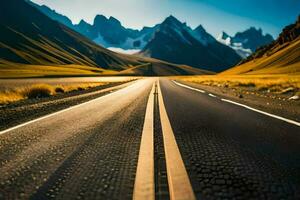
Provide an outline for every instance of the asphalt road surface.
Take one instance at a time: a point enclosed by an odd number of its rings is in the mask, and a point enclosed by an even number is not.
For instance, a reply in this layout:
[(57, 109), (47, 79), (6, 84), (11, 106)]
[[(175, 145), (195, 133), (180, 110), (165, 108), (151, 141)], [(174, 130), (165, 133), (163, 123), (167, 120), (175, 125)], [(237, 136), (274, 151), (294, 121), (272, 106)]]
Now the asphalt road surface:
[(227, 101), (207, 92), (194, 90), (167, 79), (150, 78), (136, 81), (124, 88), (96, 99), (20, 125), (0, 132), (0, 199), (300, 199), (300, 126), (297, 122), (252, 109)]

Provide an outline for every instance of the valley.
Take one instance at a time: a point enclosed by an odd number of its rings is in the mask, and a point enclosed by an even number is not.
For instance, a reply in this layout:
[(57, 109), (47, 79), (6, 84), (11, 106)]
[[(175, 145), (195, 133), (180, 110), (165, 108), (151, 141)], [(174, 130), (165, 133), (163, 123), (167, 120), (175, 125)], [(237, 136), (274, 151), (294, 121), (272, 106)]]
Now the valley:
[(97, 199), (171, 200), (220, 199), (300, 199), (300, 6), (297, 1), (271, 2), (266, 0), (224, 1), (196, 1), (96, 0), (57, 1), (47, 0), (10, 0), (0, 2), (0, 200)]

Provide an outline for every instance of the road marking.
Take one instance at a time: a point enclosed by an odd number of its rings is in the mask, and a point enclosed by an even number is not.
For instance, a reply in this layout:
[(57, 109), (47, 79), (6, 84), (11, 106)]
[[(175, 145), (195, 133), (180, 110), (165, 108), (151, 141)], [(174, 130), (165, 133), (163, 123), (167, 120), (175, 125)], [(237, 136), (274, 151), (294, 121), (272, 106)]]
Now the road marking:
[[(243, 107), (256, 112), (266, 115), (270, 117), (272, 117), (286, 122), (292, 124), (297, 125), (295, 126), (300, 126), (300, 122), (299, 122), (289, 119), (279, 116), (262, 111), (251, 107), (246, 105), (229, 100), (225, 99), (220, 99), (225, 102), (226, 102)], [(183, 87), (193, 90), (197, 91), (198, 89), (189, 86), (183, 85), (185, 84), (177, 83), (176, 81), (172, 81), (176, 84)], [(213, 97), (217, 97), (215, 95), (209, 94), (209, 96)], [(201, 93), (203, 93), (202, 91)]]
[(215, 98), (216, 98), (218, 97), (210, 93), (209, 96)]
[(158, 89), (159, 107), (161, 122), (163, 136), (165, 155), (167, 172), (169, 188), (170, 196), (170, 200), (192, 200), (196, 199), (193, 190), (186, 170), (181, 156), (176, 141), (169, 119), (166, 111), (159, 82), (158, 80)]
[(271, 117), (284, 121), (288, 123), (293, 124), (297, 126), (300, 126), (300, 123), (296, 121), (292, 120), (279, 116), (265, 112), (251, 107), (243, 104), (239, 103), (229, 100), (225, 99), (221, 99), (222, 101), (230, 103), (236, 105), (240, 106), (253, 111), (266, 115), (270, 117)]
[(173, 80), (174, 83), (179, 86), (193, 90), (201, 93), (207, 93), (203, 90), (198, 89), (182, 84), (177, 82)]
[[(44, 116), (27, 122), (21, 124), (7, 129), (2, 131), (0, 131), (0, 135), (1, 135), (14, 130), (25, 126), (47, 118), (49, 118), (58, 114), (74, 109), (87, 104), (91, 103), (100, 99), (101, 98), (107, 97), (114, 94), (114, 92), (110, 93), (92, 100), (67, 108), (50, 114)], [(115, 89), (123, 85), (118, 85), (120, 86), (117, 86), (105, 89), (99, 91), (99, 93), (108, 92)], [(127, 86), (124, 88), (127, 88), (133, 86), (134, 84), (129, 85), (131, 86)], [(127, 84), (126, 82), (125, 84)]]
[(142, 135), (137, 168), (135, 182), (134, 186), (133, 199), (136, 200), (154, 200), (155, 198), (154, 172), (154, 101), (155, 83), (154, 83), (148, 100), (145, 117)]
[[(188, 86), (177, 82), (173, 80), (174, 83), (179, 86), (192, 90), (202, 93), (206, 93), (206, 91), (199, 89)], [(208, 94), (210, 97), (217, 98), (217, 96), (213, 94), (210, 93)]]

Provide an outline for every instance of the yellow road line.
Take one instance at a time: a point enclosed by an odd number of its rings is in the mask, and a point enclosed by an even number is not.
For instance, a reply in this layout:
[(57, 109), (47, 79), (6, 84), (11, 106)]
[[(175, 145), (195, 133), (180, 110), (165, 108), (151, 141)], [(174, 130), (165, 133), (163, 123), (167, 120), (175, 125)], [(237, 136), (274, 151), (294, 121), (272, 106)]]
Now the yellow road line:
[(134, 188), (133, 197), (134, 200), (155, 200), (154, 172), (154, 96), (155, 88), (154, 83), (148, 100), (145, 117), (140, 148), (137, 168)]
[(159, 82), (158, 83), (158, 87), (159, 109), (163, 135), (165, 155), (168, 180), (170, 196), (170, 200), (192, 200), (196, 199), (185, 167), (179, 150), (176, 141), (167, 113), (165, 107)]

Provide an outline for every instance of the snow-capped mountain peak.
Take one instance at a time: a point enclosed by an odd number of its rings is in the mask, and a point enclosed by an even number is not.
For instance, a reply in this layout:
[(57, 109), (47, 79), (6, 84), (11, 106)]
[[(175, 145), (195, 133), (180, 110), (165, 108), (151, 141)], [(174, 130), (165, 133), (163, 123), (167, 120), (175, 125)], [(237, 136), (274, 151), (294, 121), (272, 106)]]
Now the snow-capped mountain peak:
[(176, 18), (173, 16), (171, 15), (165, 19), (159, 26), (158, 31), (163, 33), (171, 38), (172, 38), (179, 42), (184, 43), (191, 45), (192, 44), (190, 40), (186, 37), (184, 32), (186, 32), (189, 28), (186, 24), (181, 22)]
[(243, 32), (239, 32), (232, 36), (229, 35), (223, 31), (217, 38), (218, 41), (234, 49), (238, 54), (244, 58), (248, 57), (250, 55), (258, 48), (273, 41), (273, 40), (272, 36), (268, 34), (264, 35), (263, 36), (262, 29), (257, 29), (253, 27), (251, 27)]
[[(94, 19), (93, 25), (81, 20), (79, 24), (72, 24), (71, 20), (64, 16), (59, 14), (52, 10), (44, 6), (41, 6), (34, 4), (38, 9), (51, 18), (60, 22), (66, 25), (99, 44), (105, 47), (110, 48), (108, 47), (121, 48), (127, 50), (135, 49), (142, 50), (154, 38), (157, 31), (164, 31), (164, 33), (174, 39), (175, 42), (184, 43), (190, 45), (196, 43), (196, 41), (200, 42), (203, 46), (207, 46), (211, 43), (215, 43), (216, 39), (209, 34), (201, 25), (194, 29), (192, 29), (185, 23), (180, 22), (177, 18), (172, 15), (168, 17), (160, 24), (158, 24), (153, 27), (144, 27), (141, 31), (123, 27), (120, 21), (112, 16), (108, 18), (103, 15), (97, 15)], [(271, 41), (274, 39), (269, 35), (263, 35), (262, 30), (252, 27), (247, 30), (236, 34), (233, 38), (224, 32), (217, 38), (218, 41), (236, 50), (241, 56), (246, 57), (258, 47)]]
[(222, 31), (223, 32), (219, 34), (217, 38), (217, 40), (225, 40), (229, 37), (230, 37), (226, 32)]
[(170, 37), (173, 37), (180, 41), (190, 45), (196, 40), (202, 44), (202, 45), (206, 46), (210, 43), (216, 42), (215, 38), (208, 33), (206, 31), (203, 27), (204, 26), (200, 25), (196, 28), (194, 30), (189, 27), (185, 22), (180, 22), (178, 19), (171, 15), (165, 19), (163, 23), (159, 25), (159, 30), (164, 32), (166, 34), (170, 34)]
[(226, 32), (222, 31), (223, 32), (219, 34), (217, 38), (217, 40), (223, 44), (227, 45), (228, 46), (232, 45), (231, 44), (232, 37), (227, 34)]

